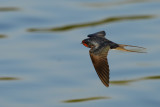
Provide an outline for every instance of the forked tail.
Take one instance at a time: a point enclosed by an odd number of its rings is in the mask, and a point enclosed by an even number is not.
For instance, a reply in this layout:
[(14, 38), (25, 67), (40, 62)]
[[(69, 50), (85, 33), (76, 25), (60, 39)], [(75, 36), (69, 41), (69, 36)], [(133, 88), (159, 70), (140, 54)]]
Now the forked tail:
[[(137, 46), (128, 45), (118, 44), (120, 46), (114, 49), (128, 52), (133, 52), (142, 53), (146, 53), (146, 48), (141, 47)], [(127, 50), (127, 48), (128, 48), (128, 49)]]

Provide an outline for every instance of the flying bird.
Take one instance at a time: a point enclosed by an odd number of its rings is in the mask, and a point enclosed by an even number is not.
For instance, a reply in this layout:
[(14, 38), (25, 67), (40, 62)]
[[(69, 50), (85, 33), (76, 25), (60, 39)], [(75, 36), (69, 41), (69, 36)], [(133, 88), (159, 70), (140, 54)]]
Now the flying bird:
[[(107, 87), (109, 87), (109, 66), (107, 58), (108, 52), (111, 49), (119, 50), (123, 51), (130, 52), (145, 53), (144, 49), (146, 48), (136, 46), (128, 45), (118, 44), (107, 39), (105, 37), (106, 34), (105, 31), (99, 31), (101, 32), (92, 33), (94, 34), (89, 34), (87, 39), (82, 40), (82, 44), (87, 47), (92, 49), (89, 50), (90, 57), (92, 61), (94, 67), (99, 77), (103, 84)], [(126, 49), (126, 47), (135, 48), (135, 50), (133, 49)]]

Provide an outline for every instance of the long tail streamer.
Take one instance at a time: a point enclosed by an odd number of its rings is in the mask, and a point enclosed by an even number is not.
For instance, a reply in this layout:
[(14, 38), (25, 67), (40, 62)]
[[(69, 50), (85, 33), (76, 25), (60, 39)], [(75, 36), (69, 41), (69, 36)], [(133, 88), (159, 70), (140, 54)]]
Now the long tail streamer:
[(118, 50), (129, 52), (133, 52), (142, 53), (146, 53), (146, 48), (141, 47), (137, 46), (128, 45), (118, 44), (120, 46), (115, 49)]

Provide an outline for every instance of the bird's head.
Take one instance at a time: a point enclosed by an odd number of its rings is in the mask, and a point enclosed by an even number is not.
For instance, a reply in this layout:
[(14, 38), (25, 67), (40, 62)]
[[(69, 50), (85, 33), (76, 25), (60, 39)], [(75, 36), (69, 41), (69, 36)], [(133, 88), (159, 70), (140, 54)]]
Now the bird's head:
[(87, 47), (90, 48), (95, 48), (99, 46), (98, 42), (93, 38), (88, 38), (83, 40), (82, 39), (82, 44)]
[(105, 38), (106, 33), (104, 32), (106, 31), (102, 31), (98, 32), (91, 34), (88, 35), (89, 38), (82, 40), (82, 44), (87, 47), (90, 48), (95, 48), (99, 47), (99, 46)]
[(87, 47), (90, 48), (94, 47), (94, 45), (90, 39), (88, 38), (83, 40), (82, 39), (82, 44)]

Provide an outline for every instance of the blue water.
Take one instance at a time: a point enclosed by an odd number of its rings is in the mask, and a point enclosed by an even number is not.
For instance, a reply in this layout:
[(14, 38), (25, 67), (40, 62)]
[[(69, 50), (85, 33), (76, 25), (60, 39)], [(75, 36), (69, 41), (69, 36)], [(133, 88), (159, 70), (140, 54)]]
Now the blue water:
[[(65, 0), (2, 0), (0, 2), (0, 86), (0, 107), (72, 107), (93, 107), (114, 107), (118, 106), (127, 107), (159, 107), (160, 103), (160, 96), (159, 92), (160, 88), (159, 81), (160, 83), (160, 52), (159, 48), (160, 44), (160, 32), (159, 28), (160, 24), (160, 0), (112, 0)], [(106, 88), (99, 79), (93, 67), (88, 53), (89, 49), (80, 44), (82, 40), (86, 38), (88, 34), (94, 33), (105, 29), (107, 38), (117, 43), (140, 46), (147, 48), (147, 53), (140, 54), (138, 53), (129, 53), (111, 50), (108, 55), (108, 59), (110, 67), (110, 87)]]

